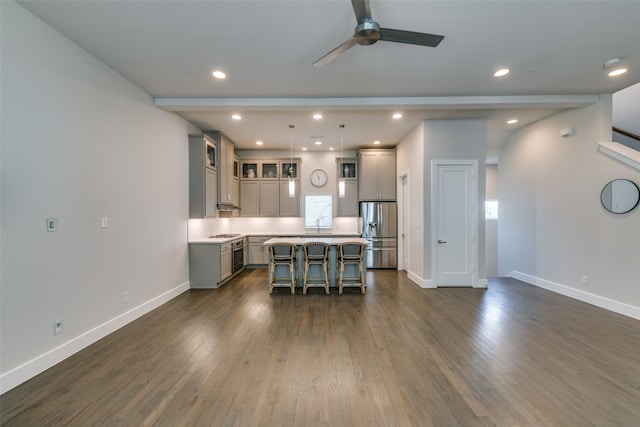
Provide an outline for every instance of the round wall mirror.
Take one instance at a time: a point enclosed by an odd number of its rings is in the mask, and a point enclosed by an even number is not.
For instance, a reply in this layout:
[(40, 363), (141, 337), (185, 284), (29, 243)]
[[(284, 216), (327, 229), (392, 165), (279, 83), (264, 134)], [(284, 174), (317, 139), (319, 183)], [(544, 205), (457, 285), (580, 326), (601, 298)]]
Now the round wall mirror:
[(638, 205), (640, 198), (640, 190), (634, 182), (624, 179), (618, 179), (608, 183), (603, 189), (601, 193), (601, 202), (604, 208), (610, 212), (617, 214), (623, 214), (631, 211)]

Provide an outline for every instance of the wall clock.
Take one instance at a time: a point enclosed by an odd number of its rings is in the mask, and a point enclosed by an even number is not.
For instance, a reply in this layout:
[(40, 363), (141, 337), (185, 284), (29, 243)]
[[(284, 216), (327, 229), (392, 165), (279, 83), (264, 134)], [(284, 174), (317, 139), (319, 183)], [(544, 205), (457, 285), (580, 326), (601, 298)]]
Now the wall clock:
[(328, 180), (328, 176), (326, 172), (322, 169), (316, 169), (311, 173), (310, 177), (310, 181), (313, 186), (317, 187), (321, 187), (325, 186)]

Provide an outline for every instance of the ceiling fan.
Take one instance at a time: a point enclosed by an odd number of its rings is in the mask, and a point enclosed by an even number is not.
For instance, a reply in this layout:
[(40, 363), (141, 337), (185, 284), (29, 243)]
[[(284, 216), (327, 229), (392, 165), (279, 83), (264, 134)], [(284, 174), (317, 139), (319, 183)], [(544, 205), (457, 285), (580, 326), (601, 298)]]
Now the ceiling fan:
[(351, 0), (358, 24), (355, 28), (353, 37), (349, 39), (313, 63), (313, 67), (321, 67), (337, 58), (349, 49), (357, 44), (364, 46), (373, 44), (379, 40), (425, 46), (430, 47), (436, 47), (445, 37), (441, 35), (437, 35), (385, 28), (381, 28), (379, 24), (371, 18), (371, 14), (369, 0)]

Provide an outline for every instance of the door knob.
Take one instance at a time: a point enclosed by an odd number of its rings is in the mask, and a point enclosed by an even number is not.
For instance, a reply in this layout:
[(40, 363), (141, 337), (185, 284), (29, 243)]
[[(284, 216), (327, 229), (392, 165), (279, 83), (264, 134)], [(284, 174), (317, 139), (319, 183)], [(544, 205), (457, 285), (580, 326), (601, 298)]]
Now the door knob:
[(438, 240), (438, 242), (437, 240), (438, 244), (443, 244), (448, 242), (444, 240)]

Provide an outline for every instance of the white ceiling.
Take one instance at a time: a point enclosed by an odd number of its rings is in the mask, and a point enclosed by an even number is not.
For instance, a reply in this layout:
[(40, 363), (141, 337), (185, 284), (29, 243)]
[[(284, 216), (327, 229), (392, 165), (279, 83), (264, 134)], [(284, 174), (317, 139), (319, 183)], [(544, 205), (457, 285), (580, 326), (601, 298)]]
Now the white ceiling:
[[(150, 94), (160, 107), (177, 112), (202, 129), (219, 129), (226, 133), (240, 149), (254, 149), (257, 138), (264, 141), (263, 149), (289, 149), (290, 136), (289, 124), (294, 124), (294, 146), (312, 146), (312, 136), (323, 136), (323, 148), (340, 146), (339, 124), (344, 123), (344, 149), (368, 146), (377, 139), (385, 146), (393, 146), (423, 119), (487, 118), (489, 152), (494, 154), (512, 130), (565, 108), (584, 106), (597, 100), (597, 94), (612, 93), (640, 82), (640, 1), (447, 1), (371, 0), (372, 17), (384, 27), (439, 34), (446, 36), (437, 49), (382, 41), (367, 47), (355, 46), (336, 60), (318, 69), (310, 64), (351, 36), (356, 23), (350, 0), (249, 0), (47, 1), (24, 0), (20, 4)], [(607, 77), (604, 62), (616, 56), (629, 71), (621, 77)], [(509, 67), (512, 73), (500, 79), (491, 76), (498, 67)], [(226, 81), (212, 79), (211, 72), (218, 68), (228, 73)], [(312, 112), (322, 112), (325, 118), (319, 122), (309, 118)], [(396, 110), (405, 114), (399, 121), (389, 118)], [(232, 111), (244, 117), (237, 123), (229, 118)], [(517, 126), (506, 125), (507, 118), (519, 118)]]

